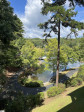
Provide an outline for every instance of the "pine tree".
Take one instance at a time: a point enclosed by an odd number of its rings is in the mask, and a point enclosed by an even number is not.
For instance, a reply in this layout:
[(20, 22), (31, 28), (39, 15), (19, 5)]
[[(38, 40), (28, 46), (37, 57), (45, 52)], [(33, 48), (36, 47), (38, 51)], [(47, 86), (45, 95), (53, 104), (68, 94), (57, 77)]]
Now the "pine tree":
[(60, 37), (61, 25), (65, 27), (71, 27), (71, 32), (68, 36), (73, 33), (74, 33), (76, 37), (77, 34), (76, 29), (77, 27), (80, 31), (81, 27), (82, 29), (84, 28), (84, 24), (74, 20), (74, 19), (71, 18), (75, 16), (76, 16), (77, 12), (74, 12), (74, 8), (66, 10), (63, 6), (54, 5), (54, 6), (50, 4), (49, 3), (47, 7), (46, 5), (46, 7), (42, 9), (42, 14), (45, 15), (47, 15), (50, 11), (52, 14), (52, 15), (48, 21), (42, 24), (42, 23), (38, 25), (42, 30), (43, 28), (45, 32), (46, 32), (47, 29), (47, 32), (50, 31), (48, 32), (50, 33), (46, 33), (44, 34), (45, 38), (50, 37), (51, 37), (51, 33), (54, 32), (57, 36), (58, 34), (58, 51), (57, 60), (57, 64), (56, 79), (56, 86), (58, 86), (59, 76), (59, 69), (60, 55)]
[(13, 9), (14, 8), (10, 7), (10, 3), (6, 0), (0, 0), (0, 41), (4, 44), (9, 44), (11, 40), (17, 39), (15, 38), (19, 36), (21, 37), (22, 35), (23, 30), (22, 27), (22, 23), (18, 17), (13, 13)]
[[(69, 2), (69, 6), (76, 6), (74, 5), (84, 6), (84, 0), (68, 0)], [(61, 6), (59, 5), (64, 5), (65, 4), (67, 0), (52, 0), (53, 4), (51, 4), (53, 6), (58, 5)], [(48, 1), (46, 2), (46, 0), (42, 0), (41, 0), (44, 5), (45, 8), (47, 6), (50, 5), (50, 4), (46, 3), (50, 1), (51, 1), (51, 0), (47, 0)]]

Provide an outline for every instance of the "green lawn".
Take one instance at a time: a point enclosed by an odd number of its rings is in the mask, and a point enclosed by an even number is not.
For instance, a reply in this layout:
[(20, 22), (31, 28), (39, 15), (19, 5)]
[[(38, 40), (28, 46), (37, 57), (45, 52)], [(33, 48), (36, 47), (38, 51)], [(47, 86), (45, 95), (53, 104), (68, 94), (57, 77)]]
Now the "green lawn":
[(82, 86), (77, 87), (73, 87), (67, 88), (65, 92), (64, 93), (53, 98), (47, 99), (45, 100), (44, 105), (43, 105), (32, 110), (32, 112), (84, 112), (84, 85), (83, 87), (84, 83)]

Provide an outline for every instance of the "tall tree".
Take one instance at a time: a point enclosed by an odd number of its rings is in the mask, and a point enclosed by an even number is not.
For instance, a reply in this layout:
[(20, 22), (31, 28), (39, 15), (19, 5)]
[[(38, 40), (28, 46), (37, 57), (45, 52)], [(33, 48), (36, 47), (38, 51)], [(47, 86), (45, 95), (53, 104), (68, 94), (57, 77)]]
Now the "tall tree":
[(82, 37), (80, 41), (79, 52), (80, 50), (80, 61), (84, 61), (84, 37)]
[(0, 0), (0, 41), (4, 44), (9, 44), (11, 40), (13, 40), (17, 38), (17, 37), (21, 37), (22, 35), (23, 30), (22, 26), (22, 22), (20, 20), (13, 12), (13, 8), (11, 6), (10, 8), (10, 3), (6, 0)]
[(35, 74), (36, 70), (40, 67), (39, 64), (39, 60), (38, 59), (44, 55), (44, 50), (40, 48), (36, 48), (32, 42), (28, 40), (26, 40), (25, 44), (22, 46), (21, 51), (21, 56), (23, 61), (22, 61), (25, 67), (26, 69), (27, 67), (27, 74), (31, 76), (33, 74)]
[(16, 17), (18, 16), (14, 14), (13, 9), (10, 5), (11, 4), (7, 1), (9, 0), (0, 0), (0, 64), (1, 68), (3, 65), (4, 67), (10, 65), (11, 67), (11, 64), (14, 65), (15, 61), (17, 66), (17, 63), (15, 59), (16, 58), (20, 59), (19, 58), (18, 52), (19, 54), (19, 52), (17, 48), (15, 48), (12, 44), (11, 46), (11, 41), (16, 40), (14, 39), (22, 38), (23, 36), (23, 27), (22, 23), (18, 17)]
[(74, 8), (66, 10), (63, 6), (59, 6), (57, 5), (51, 6), (51, 4), (46, 7), (42, 9), (42, 14), (45, 15), (47, 15), (50, 11), (52, 15), (48, 21), (42, 24), (43, 23), (39, 24), (39, 27), (42, 29), (44, 29), (45, 33), (46, 31), (50, 33), (47, 33), (44, 34), (45, 38), (50, 37), (51, 37), (51, 33), (54, 32), (57, 36), (58, 34), (58, 49), (57, 60), (57, 64), (56, 79), (56, 84), (58, 87), (59, 73), (59, 69), (60, 55), (60, 36), (61, 26), (67, 27), (71, 27), (71, 32), (70, 34), (74, 33), (76, 37), (76, 34), (77, 36), (76, 29), (74, 28), (82, 29), (80, 28), (84, 28), (84, 27), (83, 23), (78, 22), (73, 19), (72, 17), (76, 16), (77, 12), (74, 12)]
[[(44, 0), (41, 0), (44, 5), (44, 7), (48, 6), (50, 4), (48, 2), (52, 1), (52, 5), (51, 3), (52, 6), (59, 5), (63, 5), (68, 1), (66, 0), (46, 0), (48, 1)], [(68, 0), (69, 2), (69, 6), (76, 6), (74, 5), (84, 6), (84, 1), (82, 0)]]

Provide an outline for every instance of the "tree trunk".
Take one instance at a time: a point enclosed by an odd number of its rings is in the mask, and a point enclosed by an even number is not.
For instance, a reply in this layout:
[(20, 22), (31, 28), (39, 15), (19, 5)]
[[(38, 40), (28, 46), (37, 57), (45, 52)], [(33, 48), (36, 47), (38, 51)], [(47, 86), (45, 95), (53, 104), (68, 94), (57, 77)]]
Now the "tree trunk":
[(60, 21), (59, 19), (58, 31), (58, 50), (57, 61), (57, 65), (56, 78), (56, 86), (58, 86), (59, 78), (59, 69), (60, 57)]

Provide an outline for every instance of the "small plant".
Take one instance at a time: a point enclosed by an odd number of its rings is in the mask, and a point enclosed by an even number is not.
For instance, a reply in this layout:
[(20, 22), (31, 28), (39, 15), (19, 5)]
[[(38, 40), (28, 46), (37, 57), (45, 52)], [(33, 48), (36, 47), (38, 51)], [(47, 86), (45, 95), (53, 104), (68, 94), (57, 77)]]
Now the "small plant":
[(30, 87), (43, 87), (44, 86), (43, 81), (39, 80), (29, 79), (26, 77), (21, 77), (20, 76), (19, 81), (23, 86)]
[(43, 87), (44, 86), (42, 81), (39, 80), (35, 81), (34, 81), (30, 80), (32, 81), (27, 81), (25, 84), (26, 87)]
[(71, 81), (71, 86), (74, 87), (80, 85), (81, 85), (83, 80), (80, 78), (73, 78)]
[(55, 86), (48, 89), (47, 92), (48, 97), (52, 97), (57, 95), (61, 93), (65, 90), (65, 85), (63, 84), (59, 84), (58, 87)]
[(65, 84), (61, 83), (60, 82), (58, 86), (61, 92), (63, 92), (64, 91), (66, 87), (65, 88)]
[(38, 105), (42, 104), (42, 103), (44, 100), (44, 93), (43, 92), (39, 92), (39, 93), (35, 95), (35, 101), (36, 105)]

